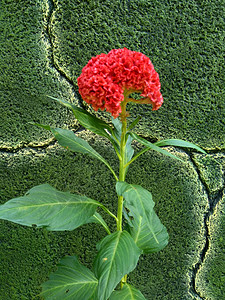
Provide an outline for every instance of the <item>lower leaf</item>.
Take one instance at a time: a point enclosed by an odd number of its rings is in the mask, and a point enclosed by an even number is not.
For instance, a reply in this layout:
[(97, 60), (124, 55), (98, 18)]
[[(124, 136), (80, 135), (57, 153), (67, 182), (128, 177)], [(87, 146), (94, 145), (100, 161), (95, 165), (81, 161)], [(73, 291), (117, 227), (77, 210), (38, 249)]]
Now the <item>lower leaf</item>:
[(66, 257), (63, 259), (61, 261), (56, 272), (50, 275), (50, 279), (42, 285), (43, 292), (42, 290), (41, 296), (46, 300), (79, 299), (86, 300), (90, 300), (94, 295), (97, 289), (98, 281), (94, 275), (89, 269), (82, 265), (81, 265), (76, 256)]
[(146, 299), (141, 292), (132, 286), (128, 284), (125, 284), (122, 289), (118, 291), (114, 291), (111, 296), (110, 299), (111, 300), (146, 300)]
[(108, 299), (111, 294), (113, 290), (123, 277), (124, 275), (129, 273), (136, 267), (141, 251), (136, 245), (133, 239), (128, 232), (124, 231), (119, 231), (105, 237), (98, 245), (99, 252), (95, 260), (94, 264), (94, 268), (95, 274), (99, 281), (97, 297), (96, 299), (100, 300), (104, 300)]
[(95, 212), (97, 207), (101, 205), (99, 202), (84, 196), (59, 191), (48, 184), (41, 184), (43, 185), (36, 186), (29, 190), (24, 196), (13, 199), (0, 206), (0, 219), (11, 221), (15, 223), (27, 226), (35, 225), (38, 227), (45, 227), (49, 230), (55, 231), (72, 230), (86, 223), (86, 222)]

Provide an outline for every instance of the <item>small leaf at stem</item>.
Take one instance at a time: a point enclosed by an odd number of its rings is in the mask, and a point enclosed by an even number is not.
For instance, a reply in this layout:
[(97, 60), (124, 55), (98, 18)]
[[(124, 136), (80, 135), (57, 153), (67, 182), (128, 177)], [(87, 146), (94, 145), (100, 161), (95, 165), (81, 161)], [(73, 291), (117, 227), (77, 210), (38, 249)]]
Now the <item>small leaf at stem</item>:
[(98, 159), (103, 162), (105, 163), (105, 159), (88, 144), (88, 142), (83, 139), (76, 136), (74, 132), (69, 130), (58, 128), (51, 128), (51, 130), (53, 134), (58, 141), (61, 146), (74, 152), (78, 152), (83, 153)]
[(98, 285), (98, 281), (94, 275), (89, 269), (82, 265), (81, 265), (76, 256), (66, 257), (61, 260), (59, 265), (57, 271), (51, 274), (49, 280), (42, 285), (42, 290), (41, 296), (46, 300), (50, 300), (54, 299), (56, 300), (77, 299), (88, 300), (93, 299), (95, 293)]
[(59, 191), (47, 184), (43, 184), (32, 188), (25, 195), (25, 196), (13, 199), (0, 206), (0, 219), (8, 220), (15, 223), (31, 227), (34, 223), (38, 227), (47, 227), (47, 230), (55, 231), (72, 230), (86, 223), (86, 222), (95, 212), (97, 207), (102, 205), (100, 203), (84, 196)]
[(122, 289), (117, 291), (114, 291), (110, 297), (110, 299), (108, 300), (142, 300), (146, 300), (146, 299), (141, 292), (129, 284), (125, 283)]
[(98, 291), (96, 299), (101, 300), (108, 299), (111, 294), (113, 290), (123, 277), (125, 275), (132, 271), (136, 267), (141, 251), (135, 244), (133, 239), (128, 232), (124, 231), (118, 231), (105, 237), (98, 245), (98, 253), (94, 263), (94, 271), (96, 276), (99, 280)]
[(128, 133), (133, 139), (138, 141), (140, 143), (149, 148), (149, 150), (154, 150), (158, 152), (167, 156), (169, 156), (178, 160), (182, 161), (182, 160), (169, 152), (163, 149), (162, 149), (156, 145), (154, 144), (153, 144), (145, 139), (132, 132), (128, 132)]
[(192, 143), (177, 139), (170, 139), (166, 140), (162, 140), (155, 143), (153, 144), (160, 147), (169, 146), (174, 146), (188, 148), (196, 149), (198, 151), (202, 153), (207, 154), (205, 151), (196, 145)]
[(51, 131), (51, 127), (48, 125), (39, 124), (39, 123), (30, 122), (28, 123), (44, 129), (50, 131)]
[(127, 130), (129, 131), (133, 129), (138, 123), (141, 118), (141, 116), (138, 116), (130, 125)]
[(103, 226), (109, 235), (111, 233), (109, 228), (108, 226), (102, 217), (99, 213), (95, 212), (95, 214), (89, 218), (86, 222), (86, 224), (90, 223), (94, 223), (99, 224)]

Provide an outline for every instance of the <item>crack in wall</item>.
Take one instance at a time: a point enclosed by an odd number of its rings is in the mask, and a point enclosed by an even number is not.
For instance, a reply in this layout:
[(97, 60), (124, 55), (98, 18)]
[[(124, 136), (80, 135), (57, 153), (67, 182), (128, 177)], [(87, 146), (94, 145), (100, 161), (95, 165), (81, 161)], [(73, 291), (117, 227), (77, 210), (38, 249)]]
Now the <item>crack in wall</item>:
[(50, 45), (51, 50), (50, 51), (51, 65), (58, 73), (58, 74), (70, 84), (74, 97), (82, 108), (85, 109), (85, 107), (81, 98), (77, 94), (76, 90), (75, 89), (75, 85), (77, 85), (59, 65), (56, 61), (54, 53), (54, 42), (53, 40), (55, 39), (54, 34), (52, 29), (53, 25), (53, 16), (57, 9), (57, 1), (52, 0), (48, 0), (48, 5), (46, 11), (47, 18), (46, 20), (47, 24), (46, 29), (46, 35)]
[[(195, 265), (193, 268), (192, 275), (190, 283), (190, 292), (191, 294), (199, 299), (206, 300), (206, 298), (200, 295), (201, 294), (197, 291), (196, 280), (197, 275), (201, 268), (203, 264), (210, 246), (210, 245), (209, 222), (210, 218), (214, 213), (216, 207), (220, 200), (222, 200), (223, 194), (225, 190), (225, 183), (221, 189), (218, 189), (216, 193), (212, 193), (207, 185), (204, 181), (200, 172), (200, 171), (193, 158), (193, 155), (189, 153), (189, 156), (194, 168), (198, 175), (200, 181), (206, 192), (208, 200), (209, 206), (209, 208), (204, 217), (204, 224), (205, 234), (204, 232), (205, 240), (205, 244), (200, 253), (199, 260)], [(223, 173), (223, 178), (224, 178), (223, 182), (225, 182), (224, 174)], [(221, 153), (220, 151), (217, 153)], [(212, 152), (215, 153), (217, 152)]]
[(45, 149), (52, 145), (55, 145), (57, 141), (56, 140), (54, 137), (38, 144), (32, 143), (22, 143), (16, 146), (17, 147), (6, 146), (2, 146), (0, 149), (0, 153), (16, 153), (22, 150), (27, 149)]
[(74, 83), (72, 79), (67, 75), (65, 71), (64, 72), (56, 62), (54, 54), (54, 43), (53, 41), (54, 35), (52, 31), (52, 21), (54, 13), (56, 10), (56, 2), (53, 0), (49, 0), (48, 3), (48, 7), (46, 12), (47, 18), (46, 35), (48, 38), (49, 43), (51, 47), (51, 56), (50, 54), (52, 64), (51, 64), (54, 69), (58, 72), (60, 76), (64, 78), (72, 87), (74, 94), (76, 94), (76, 92), (74, 90)]
[[(57, 144), (58, 142), (55, 137), (53, 137), (51, 138), (46, 140), (38, 144), (39, 143), (31, 143), (33, 142), (27, 143), (22, 143), (14, 147), (10, 146), (4, 146), (0, 147), (0, 154), (3, 153), (9, 153), (13, 154), (25, 149), (30, 149), (41, 150), (46, 149), (50, 146)], [(88, 131), (82, 126), (79, 127), (79, 128), (75, 130), (70, 130), (72, 131), (76, 134), (78, 134), (83, 131)]]

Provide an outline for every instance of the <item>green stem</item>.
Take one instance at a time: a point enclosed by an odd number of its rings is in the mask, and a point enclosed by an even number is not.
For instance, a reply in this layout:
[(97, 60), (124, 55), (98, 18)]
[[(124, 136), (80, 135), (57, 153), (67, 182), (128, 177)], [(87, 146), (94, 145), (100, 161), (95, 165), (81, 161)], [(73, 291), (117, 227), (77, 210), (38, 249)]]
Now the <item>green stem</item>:
[[(126, 114), (126, 100), (124, 100), (121, 104), (122, 111), (120, 116), (122, 123), (122, 129), (120, 145), (120, 156), (119, 175), (119, 181), (125, 181), (125, 173), (126, 167), (125, 169), (126, 159), (126, 133), (127, 129)], [(117, 225), (117, 231), (122, 231), (122, 221), (123, 201), (123, 196), (119, 196), (118, 199), (118, 203), (117, 218), (118, 220)]]
[[(125, 181), (126, 171), (126, 166), (125, 168), (126, 160), (126, 142), (127, 124), (126, 119), (127, 115), (126, 108), (126, 99), (127, 101), (126, 94), (125, 95), (124, 100), (121, 104), (122, 111), (120, 116), (122, 124), (122, 129), (120, 147), (120, 154), (119, 177), (119, 181)], [(117, 227), (117, 231), (122, 231), (122, 223), (123, 203), (123, 196), (118, 196), (118, 203), (117, 220), (118, 218)], [(123, 286), (127, 279), (127, 275), (125, 275), (122, 279), (120, 284), (121, 290)]]

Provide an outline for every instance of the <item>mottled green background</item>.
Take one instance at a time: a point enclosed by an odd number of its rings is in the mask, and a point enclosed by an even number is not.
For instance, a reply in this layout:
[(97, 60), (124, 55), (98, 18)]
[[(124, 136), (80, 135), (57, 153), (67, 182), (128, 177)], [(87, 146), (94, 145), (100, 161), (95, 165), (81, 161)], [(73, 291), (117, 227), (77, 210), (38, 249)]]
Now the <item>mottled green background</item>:
[[(225, 230), (224, 183), (225, 157), (225, 62), (224, 58), (225, 44), (225, 0), (184, 1), (110, 0), (50, 0), (1, 0), (0, 5), (0, 186), (0, 202), (22, 195), (32, 186), (47, 182), (61, 190), (81, 193), (103, 202), (112, 210), (116, 210), (116, 195), (112, 182), (113, 178), (106, 167), (98, 162), (80, 154), (73, 154), (61, 149), (48, 133), (28, 124), (35, 122), (66, 128), (80, 129), (71, 113), (45, 96), (50, 95), (65, 99), (88, 109), (79, 96), (76, 80), (82, 69), (91, 57), (114, 48), (126, 47), (146, 54), (151, 60), (160, 76), (164, 105), (157, 111), (152, 112), (150, 105), (130, 106), (131, 121), (138, 115), (143, 116), (135, 132), (154, 141), (166, 138), (181, 138), (195, 143), (204, 148), (208, 154), (204, 155), (176, 148), (167, 149), (184, 159), (183, 163), (153, 152), (146, 153), (130, 167), (127, 182), (140, 184), (152, 192), (157, 212), (170, 235), (169, 245), (158, 254), (142, 256), (136, 270), (130, 274), (129, 281), (143, 292), (147, 299), (185, 300), (192, 299), (220, 300), (225, 299)], [(50, 232), (40, 229), (22, 227), (5, 221), (0, 221), (0, 299), (39, 299), (40, 286), (63, 256), (77, 254), (83, 263), (90, 267), (96, 252), (95, 243), (106, 234), (96, 225), (86, 225), (72, 232)], [(118, 166), (115, 155), (107, 142), (83, 130), (77, 134), (83, 137), (109, 161), (117, 171)], [(103, 118), (109, 119), (108, 113), (96, 113)]]

